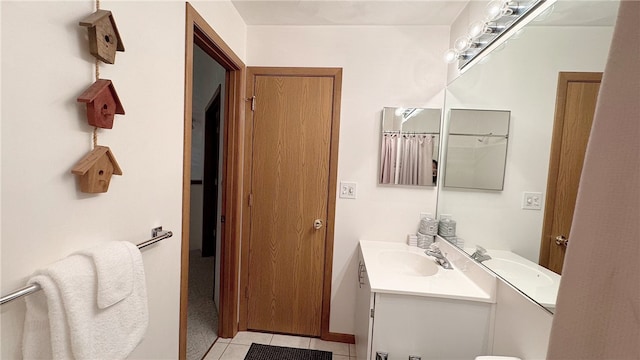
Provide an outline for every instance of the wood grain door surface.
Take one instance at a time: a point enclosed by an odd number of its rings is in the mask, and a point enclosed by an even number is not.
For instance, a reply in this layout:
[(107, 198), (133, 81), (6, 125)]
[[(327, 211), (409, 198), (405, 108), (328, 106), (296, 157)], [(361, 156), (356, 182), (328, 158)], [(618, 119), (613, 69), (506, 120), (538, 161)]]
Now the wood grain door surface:
[[(561, 275), (567, 245), (571, 247), (570, 232), (585, 154), (593, 120), (600, 85), (602, 73), (560, 73), (556, 109), (556, 115), (552, 145), (544, 223), (540, 262), (544, 266)], [(562, 237), (570, 242), (564, 244), (556, 244), (557, 237)]]
[[(249, 329), (312, 336), (319, 336), (321, 329), (327, 211), (332, 117), (333, 79), (328, 77), (256, 75), (253, 82), (255, 101), (253, 116), (253, 154), (251, 184), (251, 217), (247, 291), (248, 303), (247, 324)], [(317, 229), (313, 226), (316, 220), (322, 221), (322, 226)]]

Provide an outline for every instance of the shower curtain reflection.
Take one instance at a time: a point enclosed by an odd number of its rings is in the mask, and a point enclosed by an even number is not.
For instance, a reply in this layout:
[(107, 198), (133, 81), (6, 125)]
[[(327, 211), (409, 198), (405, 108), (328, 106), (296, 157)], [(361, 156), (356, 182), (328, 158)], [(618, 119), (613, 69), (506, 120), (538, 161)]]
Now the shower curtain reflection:
[(408, 135), (403, 135), (401, 139), (401, 155), (399, 161), (399, 172), (400, 174), (398, 184), (405, 185), (433, 185), (433, 167), (432, 163), (433, 149), (433, 138), (431, 135), (419, 134), (410, 134)]
[(394, 133), (384, 133), (382, 139), (381, 153), (380, 178), (380, 184), (396, 184), (396, 174), (397, 146), (398, 134)]

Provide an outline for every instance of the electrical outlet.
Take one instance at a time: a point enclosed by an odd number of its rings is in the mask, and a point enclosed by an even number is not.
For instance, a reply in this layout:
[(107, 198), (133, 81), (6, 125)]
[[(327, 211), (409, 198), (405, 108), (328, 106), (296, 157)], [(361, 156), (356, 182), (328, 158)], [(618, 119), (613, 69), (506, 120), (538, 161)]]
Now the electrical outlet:
[(357, 183), (353, 182), (341, 181), (340, 184), (340, 190), (339, 197), (341, 198), (352, 199), (356, 199), (357, 193)]
[(531, 210), (539, 210), (541, 209), (542, 201), (542, 193), (540, 192), (524, 192), (523, 195), (522, 205), (522, 209)]

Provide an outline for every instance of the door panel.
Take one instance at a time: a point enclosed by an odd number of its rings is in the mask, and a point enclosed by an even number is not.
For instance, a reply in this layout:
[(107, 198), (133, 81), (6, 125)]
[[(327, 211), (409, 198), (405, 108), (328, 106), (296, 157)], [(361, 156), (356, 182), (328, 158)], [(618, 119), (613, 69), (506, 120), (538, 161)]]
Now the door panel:
[(600, 83), (601, 73), (561, 73), (559, 83), (557, 104), (549, 175), (547, 200), (545, 210), (545, 223), (543, 227), (543, 240), (540, 264), (561, 275), (566, 249), (570, 243), (562, 244), (556, 244), (556, 238), (561, 236), (568, 240), (570, 236), (570, 231), (586, 149), (591, 129)]
[[(316, 336), (320, 335), (321, 324), (328, 197), (333, 91), (333, 79), (328, 77), (282, 76), (259, 75), (254, 80), (255, 108), (253, 115), (253, 158), (251, 190), (251, 229), (249, 249), (248, 312), (248, 329)], [(318, 218), (324, 226), (315, 230), (314, 223)]]

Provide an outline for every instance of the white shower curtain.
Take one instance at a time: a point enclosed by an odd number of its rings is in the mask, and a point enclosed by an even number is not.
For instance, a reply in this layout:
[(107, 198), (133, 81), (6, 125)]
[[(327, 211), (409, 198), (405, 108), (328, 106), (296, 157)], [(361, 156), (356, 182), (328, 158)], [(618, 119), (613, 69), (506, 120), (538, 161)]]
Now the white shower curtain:
[(410, 135), (403, 135), (401, 139), (401, 148), (400, 167), (399, 184), (408, 185), (433, 185), (432, 159), (433, 153), (433, 138), (431, 135), (419, 134), (412, 134)]
[(567, 249), (550, 338), (547, 360), (562, 360), (640, 359), (640, 224), (640, 118), (640, 31), (640, 1), (621, 1), (609, 56), (602, 80), (590, 137), (584, 162), (571, 230), (570, 241)]
[(395, 184), (396, 174), (397, 141), (398, 134), (384, 133), (382, 139), (380, 173), (380, 184)]

